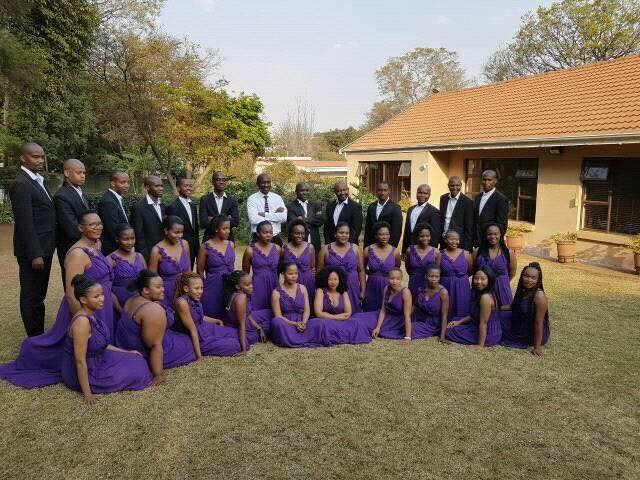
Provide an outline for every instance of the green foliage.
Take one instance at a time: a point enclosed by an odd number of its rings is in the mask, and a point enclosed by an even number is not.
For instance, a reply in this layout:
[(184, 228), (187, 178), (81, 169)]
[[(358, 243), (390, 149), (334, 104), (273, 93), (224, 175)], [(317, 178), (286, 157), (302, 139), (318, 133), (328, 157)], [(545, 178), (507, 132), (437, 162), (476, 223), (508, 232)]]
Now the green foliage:
[(576, 241), (577, 239), (577, 234), (576, 232), (572, 232), (568, 231), (570, 232), (559, 232), (554, 234), (550, 237), (553, 242), (555, 243), (572, 241)]
[(361, 204), (362, 210), (363, 218), (366, 217), (367, 210), (369, 206), (377, 200), (376, 196), (372, 193), (367, 190), (366, 186), (360, 183), (351, 183), (351, 186), (356, 189), (356, 194), (354, 195), (354, 199)]
[(512, 224), (510, 223), (507, 228), (505, 236), (509, 237), (513, 236), (517, 236), (528, 232), (529, 231), (524, 225), (520, 224)]

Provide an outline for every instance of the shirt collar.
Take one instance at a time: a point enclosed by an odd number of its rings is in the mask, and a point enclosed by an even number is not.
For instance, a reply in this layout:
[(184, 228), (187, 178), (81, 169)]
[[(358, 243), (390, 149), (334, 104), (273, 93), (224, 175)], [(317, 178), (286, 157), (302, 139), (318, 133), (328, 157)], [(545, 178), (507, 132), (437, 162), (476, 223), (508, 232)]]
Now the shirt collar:
[(220, 199), (222, 198), (226, 198), (227, 196), (226, 192), (224, 190), (221, 196), (218, 196), (215, 191), (213, 193), (216, 198)]
[(496, 188), (494, 187), (493, 189), (487, 192), (483, 192), (483, 196), (489, 196), (493, 194), (495, 192)]
[(161, 201), (160, 199), (158, 202), (159, 203), (155, 203), (151, 197), (147, 194), (146, 195), (147, 204), (156, 206), (160, 205)]
[(82, 196), (83, 193), (81, 187), (78, 187), (73, 185), (69, 183), (68, 183), (78, 194)]
[(339, 202), (338, 200), (338, 205), (347, 205), (349, 200), (349, 197), (347, 197), (343, 202)]
[(388, 203), (390, 199), (388, 197), (387, 200), (383, 203), (381, 205), (379, 199), (377, 203), (377, 204), (381, 206), (382, 207), (383, 207)]
[(461, 193), (460, 191), (456, 196), (452, 196), (450, 193), (449, 196), (452, 200), (453, 199), (459, 200)]
[(186, 203), (187, 204), (192, 202), (193, 201), (189, 198), (185, 198), (181, 196), (178, 197), (182, 203)]
[(120, 201), (124, 198), (123, 197), (112, 189), (111, 188), (107, 189)]
[(308, 201), (309, 200), (303, 201), (299, 199), (296, 200), (302, 205), (308, 205)]
[(27, 174), (32, 180), (36, 180), (36, 181), (40, 178), (44, 178), (38, 173), (34, 172), (23, 166), (21, 166), (21, 168), (24, 172), (28, 173)]

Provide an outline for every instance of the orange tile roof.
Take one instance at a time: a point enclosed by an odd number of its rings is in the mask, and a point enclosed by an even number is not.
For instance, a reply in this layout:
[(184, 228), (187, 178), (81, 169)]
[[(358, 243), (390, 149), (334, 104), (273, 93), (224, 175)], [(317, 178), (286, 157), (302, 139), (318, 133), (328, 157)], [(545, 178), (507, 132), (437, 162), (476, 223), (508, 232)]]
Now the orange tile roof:
[(422, 146), (441, 146), (479, 143), (520, 142), (526, 140), (589, 137), (635, 134), (640, 135), (640, 55), (602, 62), (576, 68), (530, 76), (500, 83), (433, 95), (346, 146), (342, 151), (375, 150)]

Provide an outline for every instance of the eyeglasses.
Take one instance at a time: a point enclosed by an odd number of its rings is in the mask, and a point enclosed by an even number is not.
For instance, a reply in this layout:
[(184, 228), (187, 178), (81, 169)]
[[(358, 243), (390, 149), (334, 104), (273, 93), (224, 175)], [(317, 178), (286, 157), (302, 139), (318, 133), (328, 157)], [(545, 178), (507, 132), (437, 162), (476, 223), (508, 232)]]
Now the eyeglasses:
[(103, 227), (103, 223), (101, 222), (91, 222), (93, 223), (83, 224), (82, 224), (83, 226), (94, 229)]

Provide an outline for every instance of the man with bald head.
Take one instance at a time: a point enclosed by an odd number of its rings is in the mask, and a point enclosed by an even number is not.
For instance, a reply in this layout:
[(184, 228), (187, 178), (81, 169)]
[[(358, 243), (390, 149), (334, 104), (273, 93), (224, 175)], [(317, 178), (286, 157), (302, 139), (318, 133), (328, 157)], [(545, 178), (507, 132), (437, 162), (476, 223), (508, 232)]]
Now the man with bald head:
[(131, 220), (136, 236), (136, 250), (142, 254), (149, 264), (150, 251), (156, 244), (164, 238), (164, 233), (162, 223), (163, 219), (166, 214), (165, 205), (160, 202), (163, 194), (163, 183), (161, 177), (154, 175), (144, 178), (144, 184), (146, 192), (145, 197), (134, 204), (131, 213)]
[(407, 212), (403, 236), (402, 249), (402, 253), (405, 254), (410, 245), (414, 243), (413, 238), (413, 231), (418, 224), (428, 224), (432, 230), (430, 245), (434, 247), (438, 246), (440, 240), (442, 228), (441, 215), (439, 210), (435, 207), (429, 204), (428, 201), (431, 195), (431, 187), (426, 184), (422, 184), (417, 187), (416, 196), (417, 204), (410, 207)]
[(307, 242), (313, 244), (316, 254), (320, 252), (321, 244), (320, 233), (319, 229), (324, 223), (324, 216), (321, 205), (318, 203), (310, 201), (310, 185), (306, 182), (299, 182), (296, 186), (295, 190), (296, 198), (295, 200), (286, 205), (287, 209), (287, 223), (289, 224), (296, 219), (300, 219), (304, 221), (308, 232)]
[(98, 202), (97, 207), (97, 211), (103, 222), (102, 245), (102, 253), (106, 256), (117, 249), (116, 236), (116, 230), (119, 224), (130, 224), (129, 214), (123, 202), (124, 195), (127, 195), (130, 187), (130, 179), (128, 174), (123, 171), (116, 170), (111, 173), (110, 180), (110, 187), (104, 194)]
[(495, 223), (499, 226), (502, 233), (506, 233), (509, 209), (507, 197), (496, 189), (498, 180), (495, 170), (485, 170), (482, 174), (482, 192), (477, 195), (474, 200), (474, 215), (475, 231), (474, 246), (479, 246), (483, 234), (488, 225)]
[(62, 280), (62, 285), (65, 286), (65, 273), (64, 262), (66, 254), (71, 246), (80, 238), (80, 232), (78, 228), (78, 216), (91, 208), (89, 202), (82, 190), (86, 176), (86, 170), (84, 164), (78, 159), (69, 159), (63, 163), (64, 180), (62, 185), (53, 197), (56, 211), (57, 227), (56, 242), (57, 254), (61, 268)]
[(358, 244), (363, 222), (362, 208), (360, 204), (352, 200), (349, 196), (349, 187), (346, 181), (339, 181), (334, 186), (334, 192), (337, 199), (329, 203), (326, 208), (324, 231), (325, 245), (335, 241), (336, 225), (343, 221), (348, 223), (350, 227), (350, 243)]
[(27, 335), (32, 336), (44, 333), (45, 306), (44, 302), (47, 292), (53, 255), (56, 245), (56, 222), (55, 207), (50, 193), (44, 185), (44, 179), (40, 172), (44, 171), (45, 153), (41, 146), (35, 143), (26, 143), (21, 148), (20, 157), (21, 167), (9, 192), (14, 218), (14, 234), (13, 238), (14, 252), (19, 268), (20, 296), (20, 311)]
[(460, 247), (468, 251), (472, 251), (474, 232), (474, 224), (473, 201), (461, 192), (462, 184), (461, 178), (457, 176), (451, 176), (448, 182), (449, 193), (445, 194), (440, 197), (440, 211), (443, 218), (443, 229), (442, 234), (441, 247), (444, 248), (444, 236), (448, 230), (453, 230), (459, 234), (460, 240)]

